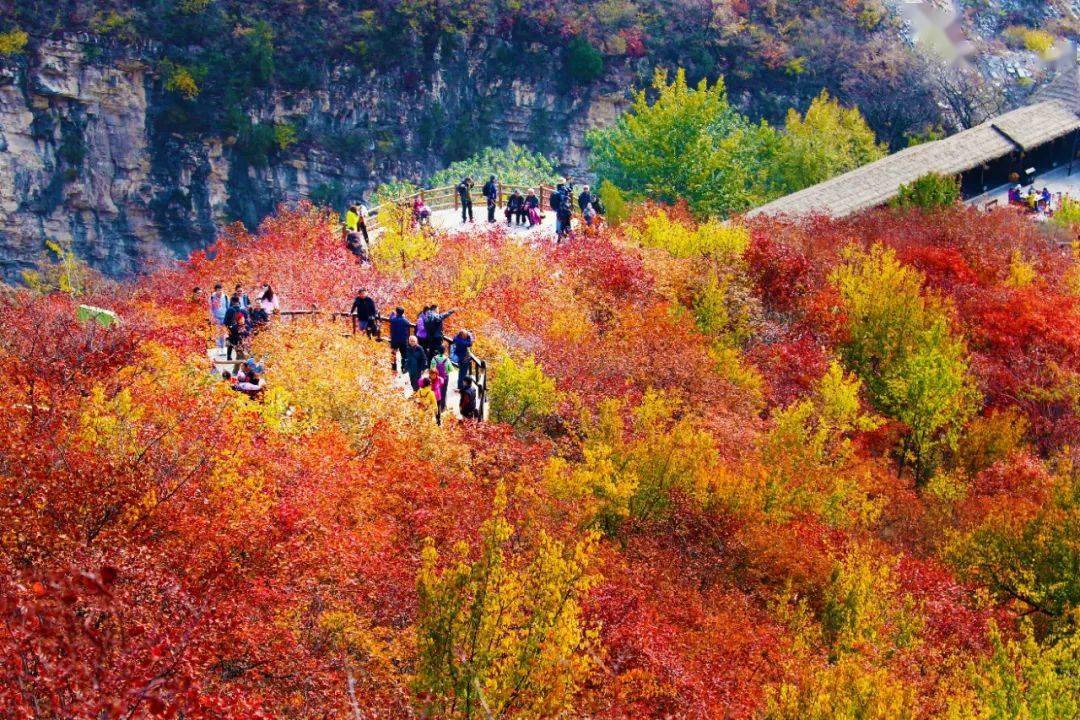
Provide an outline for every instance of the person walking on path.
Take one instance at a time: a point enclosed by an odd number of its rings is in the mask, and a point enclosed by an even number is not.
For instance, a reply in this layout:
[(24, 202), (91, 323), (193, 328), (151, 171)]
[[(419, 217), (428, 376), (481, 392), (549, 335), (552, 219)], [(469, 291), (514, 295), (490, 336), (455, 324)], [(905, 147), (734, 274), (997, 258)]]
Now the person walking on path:
[(454, 314), (455, 310), (451, 309), (444, 313), (438, 313), (438, 304), (432, 304), (426, 318), (424, 323), (427, 337), (427, 346), (429, 358), (441, 350), (443, 343), (444, 323), (445, 319)]
[(229, 299), (225, 294), (220, 283), (214, 285), (214, 290), (210, 295), (208, 300), (210, 316), (210, 320), (215, 332), (216, 338), (216, 346), (220, 349), (224, 348), (227, 329), (225, 324), (225, 320), (229, 307)]
[(350, 310), (350, 314), (356, 316), (357, 327), (361, 332), (365, 332), (370, 336), (374, 337), (377, 333), (377, 319), (378, 311), (373, 299), (368, 296), (363, 288), (357, 290), (357, 293)]
[(460, 201), (462, 216), (462, 223), (469, 222), (473, 222), (473, 209), (471, 197), (471, 190), (474, 184), (471, 177), (466, 176), (458, 185), (456, 189)]
[(411, 324), (405, 314), (404, 308), (397, 307), (389, 323), (389, 328), (392, 370), (397, 373), (398, 367), (398, 356), (400, 353), (402, 360), (402, 369), (404, 369), (405, 354), (407, 350), (411, 328)]
[(366, 223), (366, 218), (369, 213), (367, 206), (361, 203), (357, 205), (358, 220), (357, 225), (363, 237), (365, 245), (370, 245), (369, 233)]
[(420, 381), (416, 396), (418, 402), (425, 411), (434, 415), (437, 424), (441, 424), (441, 413), (443, 408), (444, 394), (444, 384), (436, 371), (432, 369)]
[(495, 175), (491, 175), (483, 187), (482, 192), (486, 200), (488, 219), (489, 223), (496, 223), (496, 211), (498, 195), (498, 188)]
[(403, 359), (403, 369), (409, 376), (411, 387), (415, 391), (419, 389), (419, 382), (422, 375), (428, 368), (427, 356), (424, 350), (420, 345), (415, 335), (409, 337), (407, 347)]
[(467, 375), (470, 367), (471, 347), (473, 343), (473, 339), (471, 334), (467, 329), (462, 329), (455, 336), (453, 340), (452, 361), (459, 367), (458, 382), (458, 388), (460, 391), (464, 379)]
[(430, 368), (436, 371), (440, 377), (443, 390), (440, 402), (440, 409), (445, 410), (446, 390), (449, 386), (449, 375), (451, 368), (451, 361), (444, 348), (440, 348), (437, 354), (434, 355), (430, 364)]
[(571, 229), (573, 210), (572, 190), (564, 186), (559, 195), (558, 207), (556, 213), (557, 243), (568, 235)]
[(247, 311), (251, 308), (251, 303), (250, 298), (244, 290), (241, 284), (236, 284), (233, 296), (234, 299), (239, 298), (240, 306), (242, 310)]
[(578, 206), (582, 212), (582, 216), (586, 224), (591, 226), (596, 215), (596, 211), (593, 205), (594, 201), (594, 197), (590, 190), (589, 186), (585, 185), (578, 197)]

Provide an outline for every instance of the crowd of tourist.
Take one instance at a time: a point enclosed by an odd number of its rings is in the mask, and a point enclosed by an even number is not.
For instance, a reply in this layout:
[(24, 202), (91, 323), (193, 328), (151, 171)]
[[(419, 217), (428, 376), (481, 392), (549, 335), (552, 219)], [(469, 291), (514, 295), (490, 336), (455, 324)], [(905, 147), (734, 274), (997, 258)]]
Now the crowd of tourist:
[[(460, 416), (465, 419), (480, 419), (478, 380), (471, 374), (477, 365), (471, 351), (474, 336), (467, 330), (461, 329), (449, 340), (445, 335), (445, 321), (455, 313), (454, 308), (441, 312), (437, 303), (424, 306), (414, 323), (406, 317), (404, 308), (397, 307), (388, 319), (391, 368), (394, 373), (407, 375), (413, 398), (440, 423), (447, 406), (451, 377), (456, 369)], [(220, 372), (233, 389), (258, 399), (266, 386), (263, 366), (251, 356), (250, 341), (280, 310), (280, 298), (267, 283), (249, 294), (239, 283), (230, 296), (219, 282), (207, 299), (209, 318), (218, 351), (224, 350), (225, 358), (215, 357), (214, 367), (223, 364), (233, 369)], [(357, 331), (379, 341), (383, 340), (380, 325), (384, 321), (373, 298), (362, 288), (357, 290), (348, 313)], [(191, 295), (194, 301), (201, 302), (201, 291), (196, 287)]]
[[(225, 350), (225, 362), (232, 365), (236, 370), (222, 372), (222, 377), (228, 381), (235, 390), (254, 396), (260, 395), (266, 384), (262, 377), (263, 367), (250, 356), (250, 339), (264, 328), (280, 310), (280, 298), (269, 284), (265, 283), (251, 292), (246, 291), (240, 283), (236, 285), (231, 295), (225, 291), (222, 284), (217, 283), (207, 299), (210, 322), (217, 350)], [(199, 301), (202, 294), (197, 286), (192, 292), (193, 301)]]

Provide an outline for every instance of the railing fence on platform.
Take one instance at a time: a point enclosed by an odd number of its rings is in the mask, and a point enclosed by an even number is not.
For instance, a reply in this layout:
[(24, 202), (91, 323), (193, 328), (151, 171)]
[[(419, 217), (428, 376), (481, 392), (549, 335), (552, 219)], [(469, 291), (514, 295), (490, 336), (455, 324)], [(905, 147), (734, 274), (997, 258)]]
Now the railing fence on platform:
[[(384, 222), (387, 211), (394, 206), (410, 212), (416, 199), (420, 198), (432, 213), (451, 209), (460, 211), (460, 199), (456, 184), (429, 189), (424, 189), (379, 203), (368, 210), (368, 216), (365, 220), (369, 234), (373, 235), (385, 229)], [(555, 189), (551, 186), (541, 184), (537, 187), (541, 213), (546, 208), (551, 194)], [(475, 207), (486, 207), (483, 197), (475, 186), (469, 193)], [(501, 208), (505, 206), (504, 185), (499, 183), (496, 205)]]
[[(464, 368), (459, 364), (459, 373), (463, 370), (473, 378), (477, 391), (477, 401), (478, 419), (482, 421), (485, 417), (488, 386), (487, 377), (487, 364), (485, 360), (470, 353)], [(349, 318), (352, 336), (359, 332), (358, 318), (354, 313), (346, 312), (328, 312), (320, 310), (316, 305), (312, 305), (306, 310), (282, 310), (278, 314), (282, 319), (286, 319), (291, 322), (300, 317), (307, 317), (313, 321), (321, 317), (328, 317), (333, 323), (342, 318)], [(444, 337), (443, 342), (446, 346), (449, 355), (452, 349), (453, 339)], [(379, 323), (389, 325), (390, 319), (382, 316), (376, 316)], [(376, 333), (375, 338), (382, 339), (381, 326)], [(410, 323), (410, 328), (415, 332), (416, 327), (414, 323)]]

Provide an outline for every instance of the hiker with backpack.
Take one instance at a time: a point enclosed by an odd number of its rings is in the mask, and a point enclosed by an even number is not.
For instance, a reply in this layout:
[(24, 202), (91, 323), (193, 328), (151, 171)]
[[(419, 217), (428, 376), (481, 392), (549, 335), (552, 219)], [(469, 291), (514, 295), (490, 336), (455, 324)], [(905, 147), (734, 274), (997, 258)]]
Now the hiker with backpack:
[(573, 210), (573, 186), (568, 185), (560, 185), (561, 189), (557, 193), (559, 197), (557, 204), (556, 215), (556, 233), (558, 242), (568, 235), (571, 229)]
[(441, 381), (441, 390), (439, 402), (440, 410), (445, 410), (446, 404), (446, 391), (449, 386), (449, 375), (451, 368), (451, 361), (444, 348), (440, 348), (438, 352), (432, 359), (430, 365), (430, 369), (436, 371)]
[(427, 348), (427, 337), (426, 321), (431, 309), (431, 305), (425, 305), (418, 315), (416, 322), (416, 328), (415, 335), (422, 347)]
[(489, 179), (484, 185), (482, 189), (482, 193), (486, 200), (488, 216), (488, 223), (496, 223), (496, 211), (498, 196), (499, 193), (495, 175), (491, 175)]
[(455, 336), (452, 343), (452, 351), (451, 360), (459, 367), (458, 384), (459, 391), (461, 389), (463, 379), (468, 373), (469, 365), (471, 357), (471, 353), (470, 349), (473, 343), (473, 339), (471, 333), (465, 329), (461, 329)]
[(421, 406), (429, 413), (433, 413), (437, 424), (441, 424), (441, 415), (444, 404), (445, 395), (444, 391), (445, 385), (436, 370), (432, 369), (420, 380), (415, 397)]
[(478, 392), (473, 379), (471, 376), (466, 375), (461, 378), (459, 393), (460, 397), (459, 411), (462, 419), (480, 419), (478, 400)]
[(461, 207), (462, 219), (462, 223), (474, 221), (473, 216), (473, 209), (471, 197), (471, 191), (474, 184), (471, 177), (467, 176), (456, 186), (456, 191), (458, 195)]

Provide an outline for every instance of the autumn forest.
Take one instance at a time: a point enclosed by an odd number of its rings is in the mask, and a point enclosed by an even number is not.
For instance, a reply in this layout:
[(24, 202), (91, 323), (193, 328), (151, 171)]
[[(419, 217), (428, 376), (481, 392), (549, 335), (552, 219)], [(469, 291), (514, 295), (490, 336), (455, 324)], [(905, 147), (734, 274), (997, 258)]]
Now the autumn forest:
[[(11, 289), (0, 299), (0, 469), (0, 715), (5, 717), (340, 718), (1070, 718), (1079, 714), (1080, 505), (1080, 272), (1068, 227), (1040, 226), (1011, 211), (880, 209), (849, 218), (718, 222), (695, 219), (685, 207), (640, 203), (620, 223), (584, 229), (564, 244), (521, 242), (502, 229), (437, 233), (407, 262), (357, 265), (341, 246), (336, 217), (306, 205), (280, 211), (253, 234), (233, 226), (212, 248), (123, 285), (107, 281), (72, 262), (39, 279), (70, 292)], [(254, 402), (206, 371), (206, 302), (190, 300), (191, 287), (270, 282), (292, 307), (345, 309), (356, 287), (365, 287), (382, 309), (401, 303), (411, 317), (432, 301), (458, 309), (447, 329), (470, 328), (490, 369), (489, 422), (446, 419), (441, 427), (393, 386), (386, 348), (329, 319), (274, 322), (253, 341), (271, 382)], [(111, 308), (123, 319), (119, 327), (92, 330), (75, 319), (80, 303)]]

